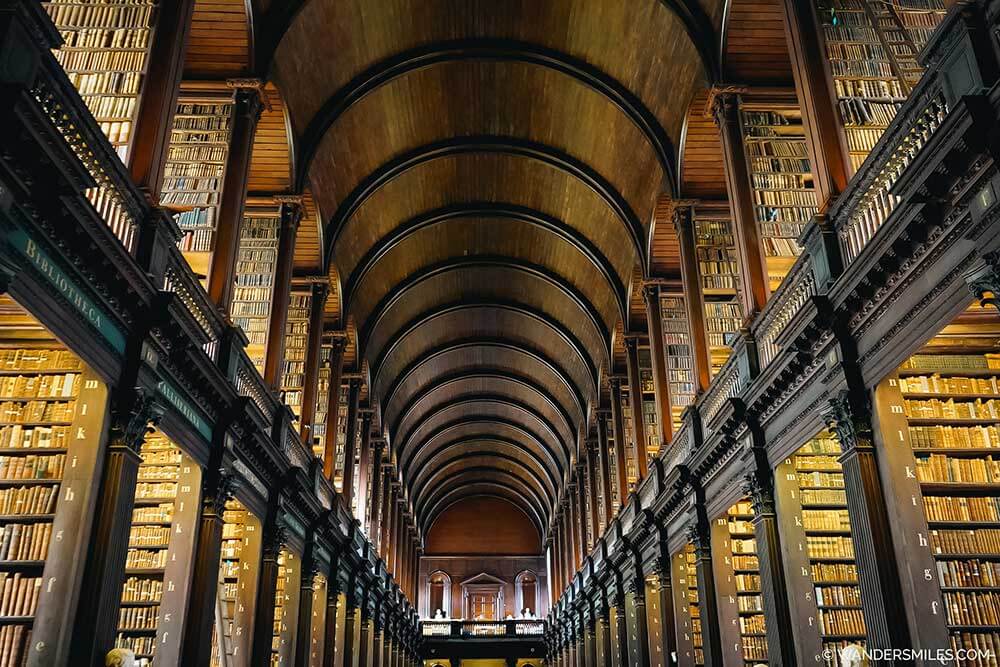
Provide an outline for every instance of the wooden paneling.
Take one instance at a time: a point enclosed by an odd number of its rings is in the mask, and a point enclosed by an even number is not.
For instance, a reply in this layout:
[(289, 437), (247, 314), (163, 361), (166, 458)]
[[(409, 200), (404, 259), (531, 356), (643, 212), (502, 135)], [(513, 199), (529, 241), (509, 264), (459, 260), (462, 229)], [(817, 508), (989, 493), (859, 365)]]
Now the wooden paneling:
[(724, 64), (726, 80), (739, 83), (774, 84), (787, 84), (793, 80), (784, 27), (782, 0), (733, 0), (729, 11)]
[(426, 554), (431, 555), (535, 555), (541, 552), (539, 536), (529, 520), (520, 510), (508, 502), (494, 498), (477, 497), (457, 503), (441, 514), (431, 527), (426, 538)]
[(286, 116), (285, 107), (281, 94), (273, 84), (269, 83), (265, 88), (266, 105), (259, 120), (253, 142), (251, 166), (248, 181), (248, 192), (288, 192), (291, 186), (291, 157), (289, 137), (286, 127)]
[(718, 127), (706, 108), (708, 93), (703, 90), (696, 95), (688, 110), (684, 143), (682, 147), (680, 170), (681, 177), (680, 198), (691, 198), (724, 199), (727, 195), (721, 141)]
[(245, 75), (249, 68), (249, 27), (245, 0), (196, 0), (190, 37), (185, 64), (185, 77), (198, 79), (236, 77)]
[(670, 205), (671, 198), (667, 195), (662, 195), (658, 198), (653, 215), (652, 239), (650, 250), (650, 273), (655, 276), (665, 276), (676, 275), (680, 270), (680, 251), (678, 239), (672, 220), (672, 209)]

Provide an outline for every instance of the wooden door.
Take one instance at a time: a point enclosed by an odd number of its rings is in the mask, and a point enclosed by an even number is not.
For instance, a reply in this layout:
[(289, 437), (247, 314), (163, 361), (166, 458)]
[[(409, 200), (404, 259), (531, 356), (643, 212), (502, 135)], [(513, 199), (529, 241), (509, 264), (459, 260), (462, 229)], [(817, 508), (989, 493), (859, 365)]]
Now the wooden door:
[(469, 597), (469, 618), (475, 620), (495, 620), (496, 596), (486, 593), (472, 593)]

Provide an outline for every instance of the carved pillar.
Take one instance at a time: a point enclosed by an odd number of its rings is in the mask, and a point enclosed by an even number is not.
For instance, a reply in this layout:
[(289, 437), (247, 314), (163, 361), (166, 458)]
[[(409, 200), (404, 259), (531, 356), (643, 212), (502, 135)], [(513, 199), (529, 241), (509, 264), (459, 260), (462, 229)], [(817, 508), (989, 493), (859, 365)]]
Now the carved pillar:
[(391, 523), (392, 496), (393, 492), (391, 470), (388, 465), (384, 465), (382, 471), (383, 478), (382, 487), (382, 503), (380, 530), (380, 534), (378, 542), (379, 547), (378, 552), (384, 559), (384, 550), (389, 538), (389, 531)]
[[(661, 639), (659, 648), (662, 653), (664, 665), (671, 664), (671, 657), (678, 649), (676, 637), (676, 630), (671, 571), (669, 557), (665, 556), (657, 564), (655, 575), (655, 585), (654, 589), (655, 601), (655, 606), (658, 612), (658, 622), (660, 626), (660, 635)], [(663, 543), (661, 548), (665, 549), (667, 544)]]
[(582, 523), (579, 517), (580, 512), (579, 503), (579, 495), (577, 489), (577, 484), (574, 479), (568, 488), (569, 528), (572, 538), (572, 549), (571, 570), (570, 579), (574, 575), (582, 561), (585, 550), (581, 540), (582, 535), (581, 530)]
[(624, 424), (622, 412), (621, 378), (610, 378), (612, 416), (614, 432), (617, 477), (618, 489), (619, 508), (624, 506), (627, 502), (629, 491), (627, 475), (626, 447), (629, 445), (625, 441)]
[(336, 667), (342, 666), (334, 661), (338, 655), (337, 634), (337, 627), (340, 591), (337, 582), (337, 568), (333, 567), (327, 589), (326, 611), (324, 631), (324, 652), (321, 664)]
[(589, 440), (585, 442), (586, 449), (588, 486), (590, 506), (590, 526), (595, 544), (601, 535), (601, 515), (598, 490), (600, 473), (599, 468), (600, 445), (598, 440)]
[(151, 202), (157, 203), (162, 186), (164, 170), (183, 71), (195, 0), (178, 0), (159, 7), (148, 56), (148, 63), (142, 86), (142, 93), (138, 98), (127, 165), (132, 179)]
[(846, 139), (838, 118), (838, 103), (825, 71), (827, 56), (822, 40), (823, 30), (816, 18), (814, 11), (815, 5), (807, 0), (783, 0), (785, 32), (799, 106), (801, 112), (820, 213), (824, 212), (836, 196), (844, 190), (852, 173)]
[(626, 599), (620, 583), (615, 593), (614, 602), (617, 647), (619, 664), (623, 667), (631, 665), (629, 658), (628, 629), (626, 619), (626, 611), (625, 609)]
[(635, 621), (633, 631), (629, 633), (630, 643), (630, 653), (634, 662), (632, 663), (638, 667), (649, 667), (650, 663), (646, 605), (645, 598), (645, 587), (641, 572), (637, 572), (635, 578), (630, 582), (629, 591), (631, 595)]
[(351, 667), (355, 664), (354, 659), (359, 648), (356, 644), (355, 639), (355, 628), (356, 624), (360, 623), (358, 603), (353, 591), (348, 593), (346, 603), (344, 625), (344, 633), (343, 650), (341, 656), (343, 663), (343, 667)]
[(139, 453), (149, 424), (157, 422), (162, 412), (150, 392), (137, 388), (133, 391), (120, 393), (113, 407), (109, 437), (90, 539), (91, 546), (84, 569), (80, 594), (81, 605), (74, 625), (70, 649), (73, 660), (86, 665), (101, 664), (104, 655), (114, 644), (117, 627), (131, 523), (137, 474), (141, 458)]
[(613, 506), (610, 467), (610, 455), (607, 428), (607, 421), (608, 413), (604, 411), (599, 411), (597, 417), (597, 426), (598, 438), (597, 443), (599, 458), (601, 488), (603, 496), (604, 522), (605, 527), (610, 524), (613, 518), (615, 509)]
[(354, 496), (354, 470), (355, 466), (357, 431), (359, 427), (359, 401), (361, 380), (357, 378), (351, 378), (349, 386), (346, 439), (344, 449), (344, 462), (341, 492), (347, 511), (352, 514), (352, 503)]
[(369, 653), (369, 646), (377, 646), (381, 636), (381, 626), (377, 606), (376, 607), (374, 622), (371, 616), (367, 602), (361, 606), (360, 615), (360, 637), (359, 644), (357, 648), (359, 667), (366, 667), (370, 664), (378, 664), (377, 661), (373, 662)]
[(599, 659), (596, 663), (598, 667), (612, 667), (614, 659), (612, 651), (612, 641), (610, 625), (610, 610), (606, 600), (602, 600), (602, 604), (598, 606), (597, 610), (596, 631), (596, 646)]
[(300, 580), (300, 585), (298, 611), (298, 619), (296, 627), (296, 637), (292, 638), (296, 645), (294, 665), (298, 667), (310, 667), (312, 642), (314, 589), (318, 574), (318, 570), (313, 553), (314, 548), (310, 539), (306, 545), (306, 553), (302, 560), (303, 565)]
[(659, 449), (666, 447), (672, 438), (673, 419), (669, 386), (667, 379), (667, 364), (665, 350), (659, 287), (653, 284), (643, 285), (643, 295), (646, 307), (647, 327), (649, 335), (651, 364), (658, 419), (658, 431), (655, 436), (659, 442)]
[[(313, 284), (311, 288), (311, 304), (305, 365), (303, 396), (301, 411), (300, 436), (302, 440), (311, 449), (313, 445), (313, 428), (315, 420), (322, 343), (324, 310), (329, 291), (329, 283)], [(329, 423), (329, 414), (327, 419)]]
[(335, 336), (332, 342), (326, 423), (324, 442), (324, 475), (332, 484), (336, 474), (336, 448), (337, 436), (339, 431), (341, 382), (344, 360), (344, 353), (347, 341), (346, 336)]
[(761, 581), (761, 592), (766, 624), (769, 664), (776, 667), (796, 665), (795, 641), (792, 632), (792, 617), (789, 602), (789, 593), (784, 573), (774, 496), (773, 474), (764, 447), (754, 447), (751, 452), (752, 459), (749, 463), (744, 486), (746, 494), (750, 499), (754, 510), (753, 522)]
[(281, 208), (281, 218), (279, 230), (271, 308), (269, 319), (263, 378), (266, 384), (276, 390), (280, 389), (286, 343), (287, 316), (293, 270), (296, 238), (303, 210), (301, 197), (279, 197)]
[(840, 460), (842, 464), (866, 630), (868, 648), (884, 649), (912, 647), (901, 584), (872, 434), (870, 407), (867, 396), (851, 396), (845, 391), (830, 400), (824, 415), (828, 425), (836, 434), (843, 450)]
[(729, 200), (734, 220), (734, 234), (740, 266), (741, 288), (744, 315), (749, 319), (763, 308), (768, 298), (769, 290), (766, 265), (759, 232), (754, 213), (754, 203), (741, 127), (739, 109), (739, 89), (715, 91), (713, 102), (713, 113), (720, 132)]
[(587, 495), (586, 464), (581, 460), (577, 465), (576, 471), (577, 477), (576, 501), (578, 509), (577, 516), (580, 539), (580, 562), (581, 566), (589, 551), (588, 526)]
[(208, 288), (209, 297), (225, 313), (229, 314), (234, 290), (234, 276), (239, 247), (240, 231), (242, 225), (253, 142), (256, 130), (263, 108), (262, 92), (263, 82), (256, 80), (237, 80), (229, 83), (235, 88), (229, 149), (224, 174), (216, 230), (216, 239), (209, 273)]
[(372, 411), (364, 411), (362, 415), (359, 474), (357, 492), (357, 508), (356, 517), (360, 522), (363, 528), (366, 526), (369, 479), (369, 465), (371, 461), (371, 428), (373, 416)]
[(699, 502), (698, 511), (699, 515), (692, 523), (688, 531), (689, 539), (694, 549), (704, 656), (706, 665), (721, 664), (722, 656), (718, 609), (712, 564), (710, 526), (705, 516), (703, 503)]
[(698, 395), (707, 390), (711, 380), (711, 358), (705, 319), (705, 305), (699, 260), (697, 256), (693, 212), (693, 205), (689, 202), (675, 202), (673, 213), (673, 223), (678, 237), (684, 300), (690, 333), (691, 350), (694, 366), (695, 388)]
[[(279, 567), (278, 558), (286, 539), (285, 528), (277, 518), (273, 518), (269, 527), (265, 528), (261, 561), (257, 587), (257, 603), (254, 610), (254, 631), (251, 646), (250, 667), (270, 667), (272, 651), (272, 629), (274, 621), (276, 592)], [(272, 512), (277, 510), (273, 507)]]
[(634, 337), (626, 337), (625, 343), (632, 426), (637, 477), (637, 484), (648, 475), (648, 466), (646, 428), (643, 417), (641, 383), (638, 359), (638, 340)]
[(372, 460), (372, 479), (368, 502), (370, 509), (370, 518), (369, 537), (377, 547), (381, 530), (382, 484), (383, 477), (382, 468), (382, 461), (385, 442), (380, 439), (375, 441), (371, 454)]
[(206, 469), (203, 484), (200, 522), (197, 531), (197, 540), (192, 567), (192, 587), (185, 622), (181, 665), (210, 664), (219, 578), (220, 559), (226, 501), (230, 499), (235, 485), (235, 479), (222, 468)]
[(992, 306), (1000, 312), (1000, 252), (993, 251), (985, 254), (982, 259), (974, 264), (970, 270), (965, 273), (965, 279), (972, 294), (980, 303), (982, 307)]

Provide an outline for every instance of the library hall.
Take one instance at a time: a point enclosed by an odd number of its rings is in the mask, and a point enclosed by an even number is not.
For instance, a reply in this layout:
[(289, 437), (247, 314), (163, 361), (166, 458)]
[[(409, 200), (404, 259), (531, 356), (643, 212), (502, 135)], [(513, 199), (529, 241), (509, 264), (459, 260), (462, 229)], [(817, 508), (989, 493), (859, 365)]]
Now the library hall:
[(0, 0), (0, 667), (1000, 667), (1000, 0)]

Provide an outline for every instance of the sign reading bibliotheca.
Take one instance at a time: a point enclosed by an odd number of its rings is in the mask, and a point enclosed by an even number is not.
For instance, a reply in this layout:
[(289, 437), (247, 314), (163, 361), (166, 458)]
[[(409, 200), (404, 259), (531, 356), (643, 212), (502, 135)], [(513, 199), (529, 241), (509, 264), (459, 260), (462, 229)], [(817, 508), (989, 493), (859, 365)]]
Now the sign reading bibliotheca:
[(161, 380), (157, 385), (157, 389), (158, 393), (168, 400), (171, 405), (189, 422), (195, 427), (198, 432), (206, 438), (206, 440), (211, 441), (212, 435), (212, 429), (208, 423), (202, 418), (198, 412), (171, 384), (166, 381)]
[(68, 274), (60, 268), (55, 261), (30, 238), (26, 232), (18, 229), (11, 232), (8, 236), (9, 243), (24, 256), (28, 261), (105, 339), (118, 353), (125, 353), (125, 338), (122, 332), (95, 302), (88, 297)]

